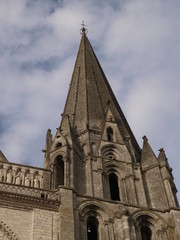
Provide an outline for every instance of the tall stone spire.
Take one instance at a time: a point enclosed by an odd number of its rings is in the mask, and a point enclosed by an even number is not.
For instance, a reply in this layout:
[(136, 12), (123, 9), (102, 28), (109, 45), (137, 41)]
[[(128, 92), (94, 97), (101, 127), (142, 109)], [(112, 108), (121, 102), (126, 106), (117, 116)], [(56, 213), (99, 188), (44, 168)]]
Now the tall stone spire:
[[(108, 107), (112, 113), (115, 120), (120, 128), (121, 133), (123, 138), (130, 137), (133, 146), (139, 151), (139, 147), (128, 124), (120, 107), (115, 97), (98, 60), (95, 54), (86, 34), (86, 30), (83, 25), (82, 32), (81, 30), (82, 35), (81, 40), (73, 73), (68, 95), (64, 109), (63, 116), (68, 115), (70, 123), (72, 128), (75, 133), (80, 134), (81, 132), (90, 130), (102, 132), (106, 118), (106, 111)], [(63, 128), (63, 118), (62, 116), (61, 128)]]

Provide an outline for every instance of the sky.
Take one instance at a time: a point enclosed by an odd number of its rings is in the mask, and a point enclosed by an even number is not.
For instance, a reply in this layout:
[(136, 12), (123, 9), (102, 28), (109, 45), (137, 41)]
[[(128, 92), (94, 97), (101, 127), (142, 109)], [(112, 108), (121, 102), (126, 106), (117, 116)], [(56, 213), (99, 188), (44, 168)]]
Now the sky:
[[(59, 125), (64, 106), (81, 37), (80, 31), (82, 21), (84, 21), (88, 30), (87, 35), (121, 107), (141, 148), (142, 146), (142, 137), (146, 135), (155, 154), (159, 154), (159, 149), (163, 147), (174, 175), (176, 185), (180, 192), (180, 157), (179, 153), (180, 143), (180, 66), (180, 0), (101, 0), (97, 1), (93, 0), (0, 0), (0, 7), (0, 134), (0, 149), (11, 162), (43, 167), (43, 154), (41, 150), (45, 147), (45, 138), (47, 129), (51, 128), (53, 135)], [(180, 200), (180, 193), (177, 194)]]

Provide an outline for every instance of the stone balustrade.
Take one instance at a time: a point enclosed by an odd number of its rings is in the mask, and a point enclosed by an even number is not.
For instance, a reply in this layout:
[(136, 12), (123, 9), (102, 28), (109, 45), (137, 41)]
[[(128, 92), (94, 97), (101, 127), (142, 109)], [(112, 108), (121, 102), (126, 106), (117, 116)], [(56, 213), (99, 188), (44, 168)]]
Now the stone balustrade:
[[(40, 168), (35, 168), (23, 165), (11, 163), (8, 163), (0, 162), (0, 182), (2, 183), (6, 183), (10, 184), (23, 186), (40, 189), (46, 188), (44, 185), (44, 177), (47, 178), (49, 174), (44, 173), (48, 171), (45, 170)], [(50, 178), (45, 181), (46, 182), (48, 182), (48, 180), (50, 185), (50, 179)]]

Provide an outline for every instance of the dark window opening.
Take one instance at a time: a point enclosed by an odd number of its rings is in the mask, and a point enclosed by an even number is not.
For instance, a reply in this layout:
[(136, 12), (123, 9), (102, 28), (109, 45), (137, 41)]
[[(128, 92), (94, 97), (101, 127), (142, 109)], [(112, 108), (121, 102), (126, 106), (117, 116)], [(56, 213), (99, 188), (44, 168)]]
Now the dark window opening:
[(113, 130), (110, 126), (108, 129), (107, 127), (107, 137), (108, 141), (112, 142), (113, 140)]
[(92, 216), (88, 218), (87, 223), (87, 239), (90, 240), (98, 240), (98, 222), (96, 218)]
[(41, 198), (44, 199), (45, 198), (45, 194), (43, 193), (41, 193)]
[(62, 146), (62, 143), (57, 143), (56, 148), (58, 148)]
[(120, 200), (119, 194), (118, 179), (118, 178), (115, 173), (111, 173), (110, 175), (109, 173), (109, 183), (111, 198), (111, 200)]
[(64, 162), (61, 155), (57, 157), (55, 161), (55, 167), (54, 172), (55, 170), (54, 174), (55, 178), (55, 188), (56, 188), (60, 185), (64, 185)]
[(142, 240), (151, 240), (152, 233), (151, 229), (147, 226), (141, 226), (141, 234)]
[(48, 197), (48, 195), (44, 193), (41, 193), (41, 198), (43, 199), (47, 199)]

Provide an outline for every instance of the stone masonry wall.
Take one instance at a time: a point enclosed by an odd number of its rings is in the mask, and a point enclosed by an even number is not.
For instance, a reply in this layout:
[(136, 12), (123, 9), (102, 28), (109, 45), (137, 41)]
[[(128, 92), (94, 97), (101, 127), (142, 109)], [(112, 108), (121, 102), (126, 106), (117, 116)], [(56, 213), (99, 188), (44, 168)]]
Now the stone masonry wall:
[(32, 239), (35, 240), (58, 240), (59, 222), (59, 217), (58, 219), (59, 214), (54, 212), (38, 209), (34, 209), (32, 216)]
[(13, 209), (8, 208), (0, 207), (0, 222), (6, 230), (6, 232), (8, 231), (10, 236), (15, 235), (18, 237), (18, 240), (58, 240), (59, 223), (59, 213), (57, 212), (50, 211), (38, 209), (31, 210)]
[(0, 210), (0, 220), (2, 224), (6, 226), (6, 229), (9, 229), (9, 231), (15, 234), (18, 238), (18, 240), (31, 240), (32, 222), (32, 211), (19, 210), (6, 208), (1, 207)]

